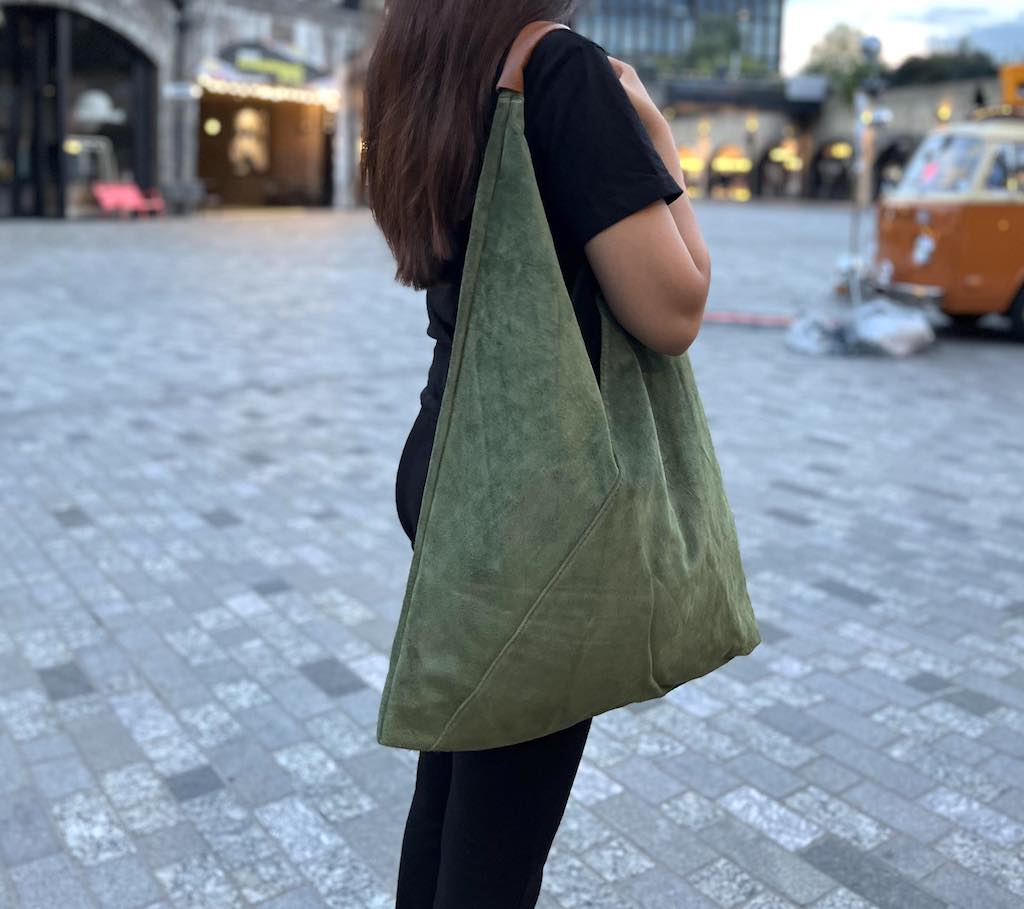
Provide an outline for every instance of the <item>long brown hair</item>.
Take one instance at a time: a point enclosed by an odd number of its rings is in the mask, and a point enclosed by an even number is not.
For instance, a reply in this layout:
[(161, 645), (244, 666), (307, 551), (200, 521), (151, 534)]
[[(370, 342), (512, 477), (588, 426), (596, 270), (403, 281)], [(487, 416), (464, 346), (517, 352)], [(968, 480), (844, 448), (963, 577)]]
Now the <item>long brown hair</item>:
[(364, 104), (363, 137), (359, 168), (369, 194), (370, 208), (398, 263), (396, 277), (399, 282), (422, 290), (439, 280), (442, 263), (455, 253), (454, 230), (471, 213), (480, 150), (493, 97), (495, 72), (512, 41), (524, 25), (539, 19), (567, 22), (579, 0), (386, 0), (382, 28), (368, 67)]

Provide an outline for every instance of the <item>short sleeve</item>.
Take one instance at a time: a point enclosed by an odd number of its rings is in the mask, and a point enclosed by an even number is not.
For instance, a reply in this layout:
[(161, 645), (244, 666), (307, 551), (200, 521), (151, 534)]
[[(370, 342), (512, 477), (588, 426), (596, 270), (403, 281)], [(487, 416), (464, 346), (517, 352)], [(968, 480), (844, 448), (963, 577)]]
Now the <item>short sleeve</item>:
[(546, 36), (537, 46), (526, 69), (524, 91), (526, 135), (549, 219), (555, 218), (580, 247), (609, 226), (660, 199), (672, 203), (684, 192), (663, 162), (601, 46), (570, 30), (558, 30)]

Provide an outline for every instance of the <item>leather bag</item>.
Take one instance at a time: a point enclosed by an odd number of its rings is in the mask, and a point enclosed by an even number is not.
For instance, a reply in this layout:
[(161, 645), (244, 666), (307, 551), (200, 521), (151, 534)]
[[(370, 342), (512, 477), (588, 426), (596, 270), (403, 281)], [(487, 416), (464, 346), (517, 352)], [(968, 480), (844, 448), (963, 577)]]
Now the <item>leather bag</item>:
[(377, 740), (382, 745), (426, 751), (476, 750), (513, 744), (551, 733), (616, 707), (655, 698), (754, 649), (760, 639), (749, 599), (733, 520), (688, 355), (660, 355), (628, 334), (598, 295), (602, 327), (600, 386), (594, 374), (556, 255), (524, 133), (523, 69), (537, 40), (559, 24), (535, 21), (520, 33), (507, 56), (473, 210), (450, 361), (415, 536), (413, 555), (379, 709)]

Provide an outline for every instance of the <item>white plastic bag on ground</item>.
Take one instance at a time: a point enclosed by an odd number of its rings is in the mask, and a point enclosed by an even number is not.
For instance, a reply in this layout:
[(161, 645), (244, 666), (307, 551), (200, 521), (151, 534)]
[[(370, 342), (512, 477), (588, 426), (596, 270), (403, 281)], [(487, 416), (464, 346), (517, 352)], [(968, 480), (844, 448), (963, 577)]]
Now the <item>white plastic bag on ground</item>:
[(853, 338), (857, 345), (871, 351), (898, 357), (909, 356), (930, 346), (935, 340), (935, 333), (926, 314), (920, 309), (898, 304), (883, 298), (859, 305), (851, 313), (851, 325)]
[(851, 352), (848, 327), (842, 318), (826, 318), (819, 316), (804, 316), (794, 320), (786, 334), (786, 343), (788, 347), (801, 353), (818, 356), (841, 355)]

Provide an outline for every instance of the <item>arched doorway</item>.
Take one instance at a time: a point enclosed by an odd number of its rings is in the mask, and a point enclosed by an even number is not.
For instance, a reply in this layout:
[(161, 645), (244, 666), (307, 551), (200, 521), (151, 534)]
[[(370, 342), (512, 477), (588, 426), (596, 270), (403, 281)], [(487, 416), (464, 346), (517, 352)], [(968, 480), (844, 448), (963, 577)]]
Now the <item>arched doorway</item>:
[(838, 138), (823, 142), (819, 147), (811, 165), (809, 194), (811, 198), (838, 200), (851, 198), (853, 184), (853, 175), (852, 170), (854, 151), (853, 142), (844, 138)]
[(711, 198), (735, 201), (748, 201), (751, 197), (751, 181), (752, 163), (743, 147), (735, 144), (728, 144), (717, 147), (711, 158), (708, 176), (708, 193)]
[(156, 72), (152, 61), (127, 39), (92, 19), (66, 9), (37, 5), (0, 5), (0, 216), (56, 217), (86, 213), (94, 209), (91, 188), (96, 181), (131, 181), (146, 191), (156, 184)]
[(804, 162), (801, 152), (799, 140), (793, 136), (785, 136), (780, 138), (765, 150), (758, 164), (755, 190), (757, 195), (767, 198), (799, 198), (802, 194), (804, 178)]

